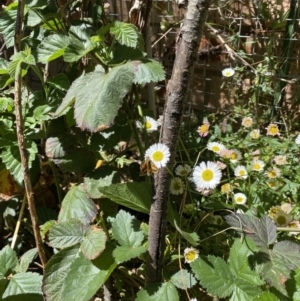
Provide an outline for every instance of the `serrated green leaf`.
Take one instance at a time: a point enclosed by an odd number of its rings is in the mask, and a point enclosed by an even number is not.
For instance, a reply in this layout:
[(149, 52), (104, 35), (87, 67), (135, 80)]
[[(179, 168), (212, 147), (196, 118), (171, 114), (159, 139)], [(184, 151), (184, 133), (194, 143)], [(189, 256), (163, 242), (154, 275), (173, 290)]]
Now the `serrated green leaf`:
[(144, 236), (143, 231), (139, 230), (139, 225), (134, 217), (128, 213), (122, 210), (120, 210), (115, 219), (112, 226), (112, 234), (114, 238), (115, 239), (116, 239), (121, 246), (130, 247), (136, 247), (140, 246), (144, 238)]
[(119, 246), (113, 251), (113, 255), (115, 259), (118, 264), (128, 261), (139, 256), (147, 251), (147, 247), (145, 246), (137, 246), (133, 247), (125, 246)]
[(65, 156), (68, 151), (75, 147), (75, 142), (74, 137), (67, 135), (63, 135), (65, 136), (50, 137), (46, 140), (45, 147), (45, 152), (48, 158), (61, 158)]
[(70, 269), (64, 282), (62, 294), (63, 298), (60, 300), (85, 301), (89, 301), (101, 286), (101, 280), (103, 277), (100, 270), (95, 266), (87, 259), (80, 255), (80, 257), (75, 259), (72, 263)]
[(37, 248), (33, 248), (24, 253), (21, 257), (18, 264), (17, 265), (15, 269), (15, 272), (18, 273), (25, 273), (27, 270), (29, 266), (33, 260), (37, 255)]
[[(19, 147), (15, 145), (13, 146), (3, 148), (1, 155), (3, 163), (7, 166), (6, 167), (11, 173), (18, 184), (22, 185), (23, 180), (24, 178), (21, 161), (19, 149)], [(36, 155), (38, 151), (36, 144), (32, 141), (28, 141), (26, 144), (26, 150), (27, 150), (29, 154), (28, 163), (29, 168), (31, 168)]]
[(75, 104), (75, 108), (74, 113), (77, 125), (82, 129), (86, 129), (95, 132), (99, 126), (110, 126), (113, 122), (116, 116), (124, 98), (131, 88), (133, 79), (133, 75), (130, 69), (130, 66), (122, 65), (112, 69), (106, 74), (95, 72), (89, 73), (82, 78), (85, 84), (80, 91), (78, 89)]
[(40, 226), (41, 230), (41, 234), (43, 238), (44, 238), (47, 233), (48, 232), (49, 232), (52, 227), (56, 224), (56, 220), (50, 220), (48, 221), (44, 224)]
[(235, 277), (246, 281), (255, 286), (259, 286), (264, 284), (264, 283), (256, 272), (250, 269), (248, 257), (254, 253), (249, 249), (255, 250), (255, 244), (249, 240), (247, 242), (237, 239), (232, 246), (230, 251), (229, 264), (232, 272)]
[(174, 285), (170, 282), (165, 282), (158, 287), (155, 285), (146, 287), (146, 289), (142, 289), (137, 293), (137, 297), (135, 301), (179, 301), (179, 296), (177, 290)]
[(11, 56), (11, 61), (8, 66), (8, 71), (12, 79), (13, 78), (18, 78), (16, 77), (20, 74), (22, 65), (26, 64), (29, 65), (35, 65), (35, 59), (33, 55), (31, 55), (30, 50), (28, 51), (21, 51)]
[(109, 186), (113, 183), (118, 183), (120, 182), (119, 178), (120, 178), (116, 168), (115, 168), (111, 166), (100, 166), (102, 167), (98, 168), (87, 177), (84, 178), (84, 182), (83, 187), (87, 194), (90, 198), (98, 198), (102, 197), (102, 193), (100, 192), (98, 188), (100, 187), (104, 187)]
[(74, 218), (79, 220), (85, 224), (89, 224), (93, 220), (97, 213), (98, 209), (96, 205), (89, 199), (83, 189), (82, 185), (78, 186), (73, 186), (68, 192), (63, 201), (60, 213), (58, 218), (59, 222), (64, 222)]
[(44, 63), (45, 64), (48, 62), (55, 60), (55, 59), (60, 57), (64, 55), (65, 50), (69, 43), (69, 38), (63, 35), (55, 34), (54, 34), (45, 38), (39, 45), (37, 49), (37, 56), (38, 62)]
[(8, 276), (12, 273), (13, 269), (16, 267), (18, 260), (15, 251), (14, 251), (9, 247), (11, 246), (5, 246), (0, 252), (0, 278), (3, 278)]
[(4, 112), (6, 111), (11, 112), (13, 108), (14, 104), (14, 102), (12, 98), (5, 97), (1, 97), (0, 100), (0, 112)]
[(183, 270), (180, 270), (172, 276), (170, 280), (177, 288), (184, 289), (189, 289), (195, 285), (197, 283), (196, 280), (193, 275), (186, 270), (185, 269), (181, 269)]
[(190, 232), (184, 231), (181, 229), (179, 227), (176, 222), (176, 220), (174, 220), (174, 225), (176, 229), (191, 245), (195, 246), (199, 245), (200, 241), (200, 239), (197, 233), (194, 232)]
[(72, 262), (79, 256), (79, 246), (75, 246), (70, 248), (64, 249), (59, 252), (51, 257), (47, 264), (45, 268), (45, 272), (43, 280), (43, 291), (47, 299), (53, 301), (60, 301), (65, 300), (63, 297), (63, 291), (65, 283), (65, 280), (68, 275), (69, 274)]
[(274, 245), (274, 246), (272, 254), (275, 258), (283, 264), (290, 269), (295, 269), (299, 267), (300, 267), (300, 246), (297, 244), (290, 241), (281, 241)]
[(9, 62), (3, 58), (0, 58), (0, 75), (8, 74), (8, 66)]
[(7, 48), (12, 47), (14, 44), (14, 40), (15, 28), (17, 17), (17, 13), (18, 3), (14, 2), (9, 5), (1, 12), (0, 25), (0, 33), (3, 34), (5, 42)]
[(162, 65), (158, 62), (154, 60), (148, 59), (140, 59), (142, 60), (138, 60), (127, 63), (133, 65), (134, 79), (134, 83), (143, 85), (152, 82), (157, 82), (161, 81), (165, 79), (165, 72)]
[(59, 73), (54, 76), (48, 79), (47, 84), (55, 88), (63, 91), (67, 91), (70, 87), (70, 82), (66, 74), (62, 73)]
[(218, 257), (212, 256), (206, 256), (208, 257), (199, 258), (194, 261), (190, 264), (193, 271), (196, 276), (200, 281), (201, 285), (205, 287), (209, 293), (213, 295), (217, 295), (219, 297), (223, 298), (227, 297), (231, 295), (234, 289), (234, 277), (231, 272), (229, 267), (226, 262), (222, 259)]
[(253, 216), (248, 215), (244, 214), (230, 214), (225, 217), (227, 223), (236, 229), (239, 229), (244, 232), (246, 236), (250, 237), (258, 246), (265, 247), (275, 242), (276, 238), (277, 238), (276, 227), (274, 223), (270, 217), (266, 215), (259, 219)]
[(143, 39), (141, 34), (138, 29), (135, 25), (129, 23), (125, 23), (117, 21), (115, 21), (113, 27), (110, 28), (110, 33), (115, 36), (116, 40), (122, 45), (125, 45), (129, 47), (136, 48), (143, 50)]
[(63, 222), (58, 223), (51, 228), (49, 232), (49, 244), (53, 247), (62, 249), (70, 247), (77, 244), (81, 243), (85, 234), (87, 230), (87, 226), (83, 225), (79, 220), (72, 219), (74, 220), (70, 220)]
[(139, 183), (135, 182), (128, 182), (125, 184), (114, 184), (107, 187), (100, 187), (99, 189), (102, 194), (113, 201), (119, 204), (134, 210), (145, 213), (149, 213), (150, 209), (151, 201), (151, 187), (148, 183), (144, 182)]
[(27, 15), (27, 26), (33, 27), (37, 25), (42, 22), (42, 20), (38, 13), (34, 10), (33, 9), (29, 9)]
[[(255, 301), (280, 301), (275, 295), (269, 292), (264, 292), (258, 296), (257, 296), (252, 300)], [(295, 299), (294, 301), (296, 301)]]
[(41, 285), (42, 287), (42, 277), (41, 275), (37, 273), (28, 272), (26, 273), (22, 273), (16, 274), (11, 277), (8, 285), (2, 297), (6, 298), (10, 296), (25, 294), (42, 294)]
[(233, 291), (230, 301), (241, 301), (239, 300), (248, 301), (252, 301), (253, 299), (253, 297), (257, 296), (261, 291), (260, 289), (256, 287), (252, 284), (247, 281), (246, 280), (237, 278), (239, 279), (236, 279), (235, 284), (233, 288)]
[(95, 226), (91, 226), (86, 233), (80, 247), (84, 256), (88, 259), (92, 260), (99, 256), (103, 251), (105, 248), (107, 238), (105, 232), (101, 229)]

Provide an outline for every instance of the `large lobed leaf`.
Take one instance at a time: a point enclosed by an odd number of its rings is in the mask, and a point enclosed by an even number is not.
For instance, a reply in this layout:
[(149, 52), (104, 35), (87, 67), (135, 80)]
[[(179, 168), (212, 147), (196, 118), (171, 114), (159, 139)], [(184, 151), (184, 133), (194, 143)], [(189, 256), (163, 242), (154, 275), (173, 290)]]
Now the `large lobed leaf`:
[(10, 275), (17, 264), (17, 256), (15, 252), (9, 247), (11, 246), (5, 246), (0, 252), (0, 279), (3, 278), (4, 278)]
[(83, 189), (82, 184), (78, 186), (74, 186), (69, 190), (62, 203), (62, 206), (58, 218), (59, 222), (67, 221), (73, 218), (80, 220), (84, 224), (89, 224), (93, 220), (97, 213), (98, 209), (92, 200), (88, 198), (84, 190)]
[(186, 270), (185, 269), (181, 269), (183, 270), (180, 270), (171, 277), (171, 282), (177, 287), (181, 289), (188, 289), (192, 287), (196, 284), (196, 280), (192, 274)]
[(140, 290), (137, 295), (137, 297), (135, 301), (179, 301), (179, 296), (176, 287), (170, 282), (164, 282), (159, 288), (155, 285), (149, 286), (144, 289)]
[(125, 184), (115, 184), (105, 187), (99, 187), (100, 192), (105, 196), (115, 202), (119, 204), (134, 210), (145, 213), (149, 213), (150, 209), (151, 201), (151, 187), (148, 183), (144, 182), (139, 183), (137, 182), (128, 182)]
[(274, 243), (277, 237), (276, 228), (274, 223), (271, 218), (266, 215), (259, 219), (253, 216), (242, 214), (230, 214), (225, 217), (227, 223), (236, 229), (244, 232), (244, 234), (251, 238), (258, 246), (265, 247), (269, 245)]
[(18, 2), (14, 2), (7, 6), (3, 12), (1, 12), (0, 25), (0, 34), (3, 34), (5, 43), (7, 48), (12, 47), (14, 44), (14, 38), (16, 22), (17, 18), (17, 14)]
[(107, 73), (96, 71), (89, 73), (78, 78), (71, 86), (61, 104), (55, 112), (55, 116), (60, 116), (66, 113), (69, 107), (75, 100), (75, 110), (74, 112), (77, 125), (82, 129), (86, 129), (92, 132), (96, 132), (103, 127), (111, 126), (116, 116), (118, 111), (122, 104), (123, 99), (130, 90), (133, 83), (144, 84), (152, 81), (156, 82), (164, 79), (164, 72), (162, 67), (157, 61), (144, 59), (146, 60), (133, 61), (113, 68)]

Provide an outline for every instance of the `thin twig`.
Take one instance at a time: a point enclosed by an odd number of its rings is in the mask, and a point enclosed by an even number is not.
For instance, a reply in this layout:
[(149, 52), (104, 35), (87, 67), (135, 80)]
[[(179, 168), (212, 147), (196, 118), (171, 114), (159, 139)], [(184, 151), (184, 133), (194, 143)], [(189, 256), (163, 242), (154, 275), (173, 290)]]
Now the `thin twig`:
[[(24, 136), (24, 122), (22, 114), (22, 101), (21, 92), (22, 85), (21, 68), (15, 78), (15, 96), (14, 103), (15, 107), (16, 125), (16, 129), (18, 142), (24, 179), (24, 184), (26, 192), (33, 229), (34, 236), (37, 247), (38, 253), (43, 267), (45, 267), (47, 261), (45, 253), (43, 246), (43, 242), (40, 234), (40, 230), (38, 222), (38, 218), (36, 210), (34, 197), (34, 193), (30, 177), (28, 161), (28, 152), (26, 148)], [(16, 22), (14, 50), (15, 54), (21, 51), (22, 27), (24, 15), (25, 0), (19, 0), (18, 5), (17, 17)]]
[(13, 249), (14, 249), (16, 241), (17, 241), (18, 233), (20, 228), (21, 222), (25, 207), (26, 201), (26, 195), (25, 193), (22, 202), (22, 203), (19, 214), (15, 229), (12, 240), (11, 247)]

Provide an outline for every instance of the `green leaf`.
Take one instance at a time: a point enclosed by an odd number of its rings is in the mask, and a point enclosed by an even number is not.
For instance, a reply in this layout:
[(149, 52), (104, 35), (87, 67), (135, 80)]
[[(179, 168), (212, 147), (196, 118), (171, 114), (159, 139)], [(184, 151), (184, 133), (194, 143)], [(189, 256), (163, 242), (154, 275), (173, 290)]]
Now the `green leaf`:
[[(252, 300), (255, 301), (280, 301), (275, 295), (269, 292), (264, 292), (258, 296), (257, 296)], [(295, 301), (297, 300), (292, 299)]]
[(137, 297), (135, 301), (179, 301), (179, 298), (177, 290), (174, 285), (170, 282), (166, 282), (162, 284), (161, 284), (159, 288), (158, 289), (157, 285), (148, 286), (144, 289), (140, 290), (137, 294)]
[[(3, 162), (11, 173), (18, 184), (22, 185), (23, 179), (24, 179), (21, 161), (19, 149), (19, 147), (15, 145), (16, 146), (4, 147), (1, 154), (1, 155)], [(32, 162), (33, 162), (38, 151), (36, 144), (32, 141), (28, 141), (26, 144), (26, 150), (27, 150), (29, 154), (29, 158), (28, 163), (30, 169), (32, 166)]]
[(12, 98), (5, 97), (1, 97), (0, 100), (0, 112), (4, 112), (6, 111), (11, 112), (13, 108), (14, 104), (14, 102)]
[(64, 249), (82, 242), (84, 236), (88, 228), (84, 225), (78, 220), (72, 219), (74, 220), (70, 220), (63, 222), (58, 223), (51, 228), (49, 232), (49, 242), (52, 247), (57, 248)]
[(90, 198), (98, 198), (102, 197), (102, 193), (99, 190), (100, 187), (104, 187), (109, 186), (113, 183), (118, 183), (120, 182), (120, 178), (116, 168), (115, 168), (111, 166), (105, 166), (105, 165), (98, 168), (87, 177), (84, 178), (84, 182), (83, 187), (87, 194)]
[(8, 71), (11, 77), (13, 78), (17, 78), (17, 77), (20, 73), (21, 69), (21, 65), (24, 64), (30, 65), (34, 65), (36, 64), (34, 56), (31, 54), (31, 50), (28, 48), (26, 48), (25, 51), (21, 51), (11, 56), (11, 61), (8, 66)]
[(40, 62), (46, 64), (46, 63), (54, 60), (60, 57), (64, 54), (65, 50), (69, 43), (69, 38), (63, 35), (55, 34), (54, 34), (45, 38), (39, 45), (37, 49), (37, 56), (38, 62)]
[(34, 259), (37, 255), (37, 248), (33, 248), (24, 253), (21, 257), (18, 264), (17, 265), (15, 269), (15, 272), (18, 273), (25, 273), (27, 270), (29, 266)]
[(103, 277), (100, 270), (95, 266), (87, 259), (80, 255), (80, 257), (75, 259), (72, 263), (70, 269), (64, 282), (62, 294), (62, 300), (83, 301), (89, 301), (101, 286), (101, 280)]
[(273, 253), (273, 257), (291, 270), (300, 267), (300, 246), (297, 244), (290, 241), (281, 241), (274, 245), (272, 255)]
[(194, 232), (190, 232), (184, 231), (181, 229), (179, 227), (176, 222), (176, 220), (174, 220), (174, 225), (176, 229), (191, 245), (195, 246), (199, 245), (200, 241), (200, 239), (197, 233)]
[(250, 269), (248, 257), (254, 253), (250, 250), (255, 250), (255, 244), (251, 240), (243, 241), (237, 239), (232, 246), (230, 251), (229, 264), (232, 272), (235, 277), (242, 279), (250, 283), (255, 286), (259, 286), (264, 284), (264, 281), (261, 280), (258, 274)]
[[(3, 58), (0, 58), (0, 75), (8, 74), (8, 66), (9, 62)], [(1, 20), (0, 22), (1, 24)]]
[(11, 246), (5, 246), (0, 252), (0, 278), (3, 278), (9, 276), (12, 272), (15, 267), (16, 267), (18, 259), (17, 258), (15, 251), (14, 251), (9, 247)]
[[(74, 113), (77, 125), (82, 129), (87, 129), (93, 132), (97, 131), (98, 127), (103, 125), (106, 126), (110, 126), (113, 122), (116, 116), (124, 98), (131, 88), (133, 79), (133, 75), (130, 69), (130, 66), (122, 65), (112, 69), (106, 74), (95, 72), (89, 73), (80, 79), (85, 83), (80, 85), (81, 90), (77, 90), (77, 94), (75, 102), (75, 108)], [(64, 104), (65, 99), (63, 101)]]
[(75, 147), (74, 140), (74, 138), (68, 135), (63, 135), (65, 136), (50, 137), (46, 140), (45, 149), (45, 150), (47, 157), (52, 158), (60, 158), (64, 157), (67, 153), (69, 151), (73, 148)]
[(196, 284), (196, 280), (192, 274), (186, 270), (185, 269), (181, 269), (183, 270), (180, 270), (171, 277), (171, 281), (177, 288), (184, 289), (189, 289), (195, 285)]
[(67, 91), (68, 90), (70, 86), (70, 82), (66, 74), (62, 73), (59, 73), (48, 79), (47, 84), (55, 88), (63, 91)]
[(97, 213), (98, 209), (96, 205), (89, 199), (83, 189), (82, 185), (78, 186), (74, 186), (69, 190), (62, 203), (62, 206), (58, 218), (59, 222), (63, 222), (67, 221), (72, 218), (80, 220), (83, 224), (89, 224), (93, 220)]
[(228, 224), (237, 229), (239, 229), (244, 232), (244, 234), (252, 239), (258, 246), (265, 247), (275, 242), (276, 238), (277, 238), (276, 227), (274, 223), (271, 218), (266, 215), (259, 219), (253, 216), (242, 214), (230, 214), (225, 217)]
[(117, 184), (111, 185), (107, 187), (100, 187), (99, 189), (101, 193), (108, 198), (117, 203), (131, 209), (138, 211), (138, 212), (149, 213), (150, 209), (151, 201), (151, 187), (148, 183), (144, 182), (139, 183), (137, 182), (128, 182), (125, 184)]
[(9, 5), (1, 12), (0, 25), (0, 33), (3, 34), (5, 43), (7, 48), (11, 48), (14, 44), (15, 24), (16, 26), (17, 14), (18, 2), (14, 2)]
[(115, 36), (116, 40), (122, 45), (125, 45), (129, 47), (136, 48), (136, 47), (142, 50), (143, 50), (143, 38), (137, 27), (134, 25), (129, 23), (125, 23), (117, 21), (115, 21), (113, 27), (110, 28), (110, 33)]
[(45, 268), (45, 272), (43, 282), (43, 291), (47, 299), (53, 301), (60, 301), (65, 300), (63, 297), (63, 291), (66, 277), (67, 277), (70, 271), (71, 265), (74, 260), (78, 257), (79, 247), (75, 246), (70, 248), (64, 249), (52, 256), (48, 262)]
[(99, 256), (103, 251), (105, 248), (107, 238), (105, 232), (100, 228), (95, 226), (91, 226), (86, 233), (80, 247), (84, 256), (88, 259), (92, 260)]
[(133, 65), (134, 79), (134, 83), (143, 85), (147, 83), (153, 82), (157, 82), (161, 81), (165, 79), (165, 72), (162, 65), (158, 62), (154, 60), (148, 59), (140, 59), (142, 60), (138, 60), (127, 63)]
[(112, 225), (112, 234), (114, 239), (116, 239), (121, 246), (130, 247), (136, 247), (140, 246), (144, 238), (144, 236), (143, 231), (139, 230), (139, 225), (137, 221), (133, 216), (126, 212), (122, 210), (120, 210), (115, 219)]
[(42, 287), (42, 276), (37, 273), (28, 272), (26, 273), (20, 273), (16, 274), (11, 277), (8, 285), (2, 297), (5, 298), (11, 296), (23, 294), (42, 294), (41, 285)]
[(128, 261), (139, 256), (147, 251), (147, 247), (145, 246), (132, 247), (126, 246), (119, 246), (113, 251), (113, 255), (115, 259), (118, 264)]
[(234, 277), (231, 272), (229, 267), (224, 260), (218, 257), (213, 256), (209, 256), (197, 259), (190, 264), (193, 271), (196, 276), (200, 281), (201, 285), (205, 287), (209, 293), (213, 295), (217, 295), (218, 297), (223, 298), (227, 297), (231, 295), (234, 289)]

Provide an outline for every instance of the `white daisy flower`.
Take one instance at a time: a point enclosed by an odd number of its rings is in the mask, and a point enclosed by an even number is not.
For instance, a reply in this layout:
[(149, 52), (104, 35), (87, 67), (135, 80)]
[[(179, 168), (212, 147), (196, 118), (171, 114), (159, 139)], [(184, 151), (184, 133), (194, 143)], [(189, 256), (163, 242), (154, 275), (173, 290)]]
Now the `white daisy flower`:
[(192, 299), (189, 300), (191, 301), (197, 301), (197, 299), (196, 298), (192, 298)]
[(242, 121), (242, 126), (247, 127), (247, 128), (251, 127), (253, 123), (253, 119), (250, 117), (244, 117)]
[(222, 70), (222, 75), (225, 77), (229, 77), (233, 76), (235, 72), (234, 69), (230, 68), (224, 68), (226, 69)]
[(219, 153), (219, 156), (224, 159), (230, 160), (233, 152), (233, 150), (227, 149), (226, 148), (222, 149)]
[(145, 155), (145, 159), (148, 158), (152, 161), (157, 168), (161, 168), (166, 166), (166, 165), (169, 161), (170, 157), (170, 153), (169, 148), (165, 145), (161, 143), (157, 143), (152, 145), (146, 150)]
[(182, 177), (186, 177), (191, 171), (192, 170), (191, 166), (187, 164), (182, 164), (184, 165), (178, 165), (175, 170), (175, 174)]
[(246, 179), (248, 178), (248, 173), (245, 166), (240, 165), (238, 166), (234, 169), (234, 175), (239, 178)]
[(267, 131), (267, 135), (274, 136), (278, 135), (279, 137), (280, 135), (279, 129), (277, 124), (275, 124), (271, 123), (271, 125), (270, 123), (266, 129)]
[(251, 167), (252, 171), (262, 171), (265, 165), (265, 163), (263, 161), (259, 160), (253, 160), (251, 164)]
[(187, 247), (184, 251), (184, 255), (185, 261), (186, 263), (190, 263), (197, 259), (199, 256), (199, 251), (196, 249), (192, 247), (188, 248)]
[(255, 129), (250, 132), (250, 137), (253, 139), (258, 139), (260, 136), (260, 130), (259, 129)]
[[(292, 221), (288, 224), (288, 228), (295, 229), (300, 229), (300, 225), (299, 221), (294, 221), (296, 220)], [(294, 232), (289, 232), (289, 235), (295, 235), (295, 236), (300, 234), (300, 232), (296, 231)]]
[(296, 145), (300, 145), (300, 134), (296, 137), (295, 141)]
[(276, 165), (283, 165), (287, 164), (287, 162), (286, 155), (279, 155), (274, 157), (274, 161)]
[(265, 174), (266, 174), (268, 178), (272, 179), (276, 178), (280, 176), (280, 170), (276, 167), (272, 167), (268, 168)]
[(241, 193), (235, 193), (233, 197), (234, 200), (236, 204), (241, 205), (242, 205), (246, 204), (247, 200), (247, 198), (245, 194)]
[(221, 150), (225, 149), (225, 146), (223, 144), (216, 142), (209, 142), (207, 146), (207, 149), (213, 151), (215, 153), (219, 154)]
[(233, 163), (237, 163), (240, 159), (241, 161), (242, 155), (241, 157), (241, 152), (235, 149), (233, 149), (231, 153), (231, 155), (230, 162)]
[(226, 168), (226, 164), (220, 161), (217, 161), (216, 163), (218, 166), (220, 170), (222, 170)]
[(208, 161), (207, 163), (203, 162), (199, 163), (201, 164), (195, 168), (193, 172), (193, 181), (196, 185), (198, 189), (214, 189), (220, 182), (222, 175), (221, 171), (216, 163)]
[(172, 178), (171, 183), (170, 189), (170, 193), (174, 195), (179, 195), (183, 193), (184, 189), (184, 184), (182, 180), (180, 179), (182, 178), (174, 177), (176, 178)]
[(280, 208), (286, 213), (288, 214), (292, 212), (293, 208), (293, 206), (289, 203), (284, 203), (282, 204), (281, 204)]
[(280, 186), (280, 182), (276, 179), (269, 178), (267, 181), (267, 183), (268, 187), (269, 187), (274, 190), (278, 189)]
[(156, 120), (151, 117), (147, 116), (145, 116), (144, 119), (144, 123), (143, 125), (140, 121), (136, 121), (136, 124), (139, 129), (141, 129), (145, 128), (147, 132), (151, 133), (152, 132), (157, 130), (158, 128), (158, 124)]
[(292, 220), (292, 218), (290, 214), (288, 214), (281, 210), (280, 210), (275, 214), (273, 219), (276, 225), (280, 227), (284, 227), (288, 225)]

